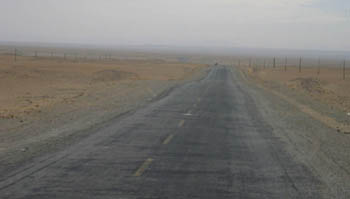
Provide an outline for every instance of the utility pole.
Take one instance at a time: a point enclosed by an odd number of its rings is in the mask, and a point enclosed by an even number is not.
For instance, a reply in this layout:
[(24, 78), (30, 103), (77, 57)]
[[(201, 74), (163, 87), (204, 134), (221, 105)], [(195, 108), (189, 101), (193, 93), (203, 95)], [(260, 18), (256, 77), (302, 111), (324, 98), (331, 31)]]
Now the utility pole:
[(301, 73), (301, 69), (302, 59), (300, 56), (299, 63), (299, 73)]

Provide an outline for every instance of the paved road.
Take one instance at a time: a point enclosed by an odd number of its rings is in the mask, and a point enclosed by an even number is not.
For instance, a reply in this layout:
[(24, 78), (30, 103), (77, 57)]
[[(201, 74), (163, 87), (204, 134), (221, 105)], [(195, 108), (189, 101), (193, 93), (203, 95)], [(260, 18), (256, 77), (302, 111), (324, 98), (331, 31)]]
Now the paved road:
[(103, 128), (77, 144), (62, 151), (39, 158), (14, 172), (0, 178), (0, 198), (149, 198), (198, 198), (202, 199), (229, 198), (319, 198), (321, 183), (305, 166), (297, 162), (286, 152), (284, 143), (272, 133), (272, 128), (264, 121), (253, 98), (248, 92), (249, 88), (241, 81), (239, 75), (227, 66), (212, 67), (207, 77), (199, 81), (195, 81), (175, 89), (171, 93), (146, 107), (109, 123)]

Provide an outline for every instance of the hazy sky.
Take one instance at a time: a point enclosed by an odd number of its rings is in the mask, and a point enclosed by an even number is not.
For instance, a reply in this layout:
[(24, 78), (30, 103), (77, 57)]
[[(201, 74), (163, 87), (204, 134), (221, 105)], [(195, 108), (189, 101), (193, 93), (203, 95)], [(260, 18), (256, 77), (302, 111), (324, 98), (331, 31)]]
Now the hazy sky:
[(162, 45), (195, 46), (219, 46), (285, 48), (338, 50), (350, 50), (350, 0), (0, 0), (0, 41), (60, 42), (69, 43), (79, 43), (111, 45), (141, 45), (145, 44)]

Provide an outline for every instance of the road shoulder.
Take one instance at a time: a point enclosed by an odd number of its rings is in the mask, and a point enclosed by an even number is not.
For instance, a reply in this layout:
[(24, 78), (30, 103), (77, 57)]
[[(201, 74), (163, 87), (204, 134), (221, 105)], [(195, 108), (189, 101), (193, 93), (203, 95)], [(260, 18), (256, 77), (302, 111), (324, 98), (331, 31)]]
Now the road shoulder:
[[(350, 177), (349, 173), (350, 163), (350, 140), (347, 134), (337, 132), (336, 129), (332, 128), (299, 109), (295, 104), (285, 98), (270, 92), (262, 87), (257, 83), (246, 78), (243, 73), (236, 68), (232, 68), (233, 74), (237, 76), (242, 87), (245, 90), (253, 97), (263, 117), (266, 121), (273, 129), (274, 134), (284, 142), (289, 153), (297, 160), (301, 162), (309, 168), (328, 188), (323, 191), (327, 198), (348, 198), (350, 187), (349, 183)], [(308, 102), (306, 98), (303, 102)]]

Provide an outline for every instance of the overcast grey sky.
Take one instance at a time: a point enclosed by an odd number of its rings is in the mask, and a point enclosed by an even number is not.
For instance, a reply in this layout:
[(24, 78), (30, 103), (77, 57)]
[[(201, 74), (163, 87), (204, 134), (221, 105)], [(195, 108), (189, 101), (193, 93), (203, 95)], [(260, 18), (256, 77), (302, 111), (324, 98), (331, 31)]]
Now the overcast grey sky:
[(21, 0), (20, 0), (0, 0), (0, 41), (55, 42), (112, 45), (141, 45), (148, 44), (159, 45), (249, 47), (310, 49), (339, 50), (350, 50), (350, 0)]

